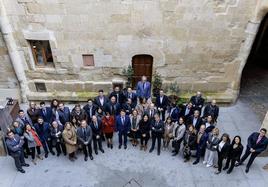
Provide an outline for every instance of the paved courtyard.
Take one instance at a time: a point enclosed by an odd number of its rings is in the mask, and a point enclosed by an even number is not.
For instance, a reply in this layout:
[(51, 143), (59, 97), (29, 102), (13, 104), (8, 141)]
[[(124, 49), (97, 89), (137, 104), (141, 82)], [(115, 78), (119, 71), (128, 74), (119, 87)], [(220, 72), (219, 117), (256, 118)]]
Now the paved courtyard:
[[(258, 158), (247, 175), (244, 171), (246, 166), (235, 168), (232, 174), (228, 175), (224, 172), (218, 176), (214, 174), (215, 168), (207, 168), (201, 163), (195, 167), (190, 163), (184, 163), (181, 155), (172, 158), (170, 151), (162, 151), (161, 155), (157, 157), (156, 152), (151, 153), (140, 151), (138, 147), (134, 148), (129, 145), (127, 151), (123, 149), (118, 150), (116, 146), (113, 150), (108, 150), (104, 144), (105, 150), (105, 154), (94, 155), (94, 161), (84, 162), (82, 154), (79, 154), (78, 160), (73, 163), (63, 156), (59, 157), (49, 155), (47, 159), (40, 161), (35, 165), (31, 164), (30, 160), (26, 161), (32, 165), (27, 169), (25, 174), (18, 173), (14, 167), (13, 159), (10, 157), (0, 157), (0, 187), (36, 187), (40, 186), (45, 187), (66, 187), (113, 186), (117, 187), (130, 186), (190, 186), (238, 186), (245, 187), (249, 186), (260, 187), (268, 186), (268, 173), (261, 168), (268, 160), (267, 158)], [(260, 126), (260, 122), (255, 114), (248, 106), (248, 104), (238, 101), (236, 105), (228, 107), (221, 107), (218, 125), (222, 133), (227, 132), (232, 136), (240, 134), (245, 145), (246, 139), (250, 132), (258, 130)]]

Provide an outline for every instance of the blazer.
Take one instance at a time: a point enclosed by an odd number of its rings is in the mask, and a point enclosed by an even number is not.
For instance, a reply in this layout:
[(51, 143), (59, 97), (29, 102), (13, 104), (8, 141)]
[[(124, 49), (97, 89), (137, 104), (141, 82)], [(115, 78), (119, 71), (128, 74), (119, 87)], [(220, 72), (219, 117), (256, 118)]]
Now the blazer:
[(175, 140), (179, 141), (177, 140), (182, 140), (184, 136), (186, 130), (186, 126), (183, 124), (180, 125), (176, 123), (174, 128), (173, 133), (174, 140)]
[(94, 104), (90, 107), (87, 103), (83, 108), (87, 115), (88, 122), (87, 120), (88, 124), (91, 122), (91, 121), (93, 114), (94, 116), (97, 108)]
[(162, 104), (160, 101), (160, 96), (157, 96), (156, 101), (156, 106), (157, 108), (161, 108), (165, 110), (166, 110), (169, 104), (169, 101), (167, 96), (165, 95), (164, 95), (162, 100)]
[(110, 118), (108, 119), (104, 116), (102, 119), (102, 123), (103, 127), (102, 129), (104, 133), (113, 133), (115, 129), (115, 120), (114, 116), (110, 116)]
[(82, 120), (86, 120), (86, 122), (88, 117), (86, 113), (82, 108), (79, 114), (78, 115), (74, 109), (73, 110), (71, 113), (71, 120), (75, 119), (76, 121), (76, 123), (79, 127)]
[(170, 118), (171, 116), (172, 122), (175, 122), (179, 120), (180, 114), (180, 110), (176, 105), (175, 109), (174, 107), (170, 108), (169, 114)]
[(217, 145), (219, 144), (220, 140), (219, 138), (214, 136), (214, 140), (213, 137), (212, 133), (209, 133), (207, 141), (207, 146), (206, 147), (208, 150), (215, 151), (217, 150)]
[(130, 119), (128, 115), (125, 115), (125, 120), (123, 125), (122, 123), (121, 116), (119, 115), (117, 116), (116, 117), (116, 131), (118, 131), (120, 133), (126, 133), (130, 131), (131, 129), (131, 124)]
[(195, 124), (192, 123), (194, 122), (194, 115), (191, 115), (186, 122), (187, 126), (189, 126), (191, 124), (195, 125), (194, 126), (197, 131), (199, 131), (201, 124), (202, 126), (203, 121), (201, 117), (198, 117)]
[(134, 109), (135, 109), (135, 105), (132, 103), (133, 104), (124, 103), (122, 106), (122, 107), (126, 112), (127, 115), (131, 114)]
[(64, 107), (64, 108), (63, 110), (59, 109), (58, 110), (59, 119), (60, 123), (64, 126), (66, 122), (70, 122), (71, 118), (70, 120), (70, 112), (69, 107)]
[[(110, 102), (106, 103), (105, 108), (105, 110), (104, 108), (105, 112), (108, 112), (112, 115), (119, 115), (120, 111), (121, 108), (119, 103), (111, 104), (113, 103)], [(112, 106), (116, 107), (115, 108), (114, 113), (112, 111)]]
[(14, 136), (15, 140), (13, 139), (7, 138), (6, 141), (6, 145), (9, 151), (9, 153), (12, 157), (20, 155), (23, 150), (24, 139), (23, 141), (20, 136), (15, 134)]
[(141, 134), (144, 134), (149, 135), (151, 127), (150, 121), (149, 120), (146, 122), (145, 122), (142, 120), (140, 120), (139, 125), (139, 130)]
[(204, 108), (203, 118), (204, 117), (206, 117), (210, 115), (216, 120), (217, 120), (219, 113), (219, 107), (217, 106), (213, 106), (210, 104), (208, 105)]
[(228, 158), (232, 160), (240, 161), (240, 158), (243, 151), (243, 145), (241, 144), (239, 145), (235, 148), (234, 149), (232, 144), (230, 147), (229, 154), (228, 153)]
[(151, 83), (147, 81), (146, 81), (144, 86), (142, 81), (139, 81), (137, 84), (136, 88), (136, 92), (138, 97), (142, 97), (147, 99), (151, 97)]
[(196, 133), (191, 133), (193, 132), (186, 131), (184, 138), (184, 146), (187, 145), (189, 146), (191, 150), (195, 150), (197, 145), (197, 137)]
[(24, 128), (26, 124), (31, 124), (29, 125), (33, 126), (33, 124), (30, 118), (28, 118), (25, 114), (24, 118), (17, 117), (15, 121), (17, 121), (18, 122), (20, 127), (22, 127), (22, 130)]
[(255, 153), (260, 153), (264, 151), (267, 147), (268, 143), (268, 138), (265, 136), (261, 138), (263, 139), (259, 140), (261, 141), (257, 143), (257, 139), (258, 139), (260, 133), (259, 132), (255, 132), (253, 133), (248, 137), (248, 141), (247, 148), (250, 148), (248, 149), (252, 148), (257, 152)]
[(50, 125), (48, 123), (44, 122), (42, 125), (38, 123), (34, 124), (34, 127), (39, 137), (41, 142), (44, 142), (50, 140), (51, 136), (50, 129)]
[(51, 131), (51, 137), (52, 145), (56, 145), (57, 143), (61, 141), (62, 135), (62, 133), (64, 129), (62, 125), (58, 125), (58, 127), (56, 128), (51, 127), (50, 133)]
[[(198, 148), (201, 149), (205, 149), (206, 147), (206, 143), (208, 138), (208, 134), (205, 132), (204, 132), (199, 141), (199, 143), (197, 143)], [(197, 140), (198, 138), (198, 132), (197, 134)]]
[(139, 129), (139, 123), (141, 119), (141, 116), (139, 115), (137, 115), (136, 120), (136, 124), (133, 124), (133, 115), (129, 115), (130, 119), (131, 127), (131, 129)]
[[(118, 103), (123, 104), (124, 103), (126, 99), (124, 93), (123, 95), (123, 91), (122, 93), (121, 91), (117, 93), (114, 91), (110, 94), (109, 99), (114, 96), (116, 98), (116, 102), (120, 102)], [(118, 93), (118, 97), (117, 99), (117, 95)]]
[(88, 126), (85, 128), (85, 132), (86, 132), (84, 136), (84, 132), (82, 127), (79, 127), (77, 130), (77, 138), (80, 143), (84, 145), (86, 141), (87, 142), (89, 143), (91, 142), (93, 137), (93, 133), (91, 128), (92, 127)]
[(131, 94), (127, 92), (125, 93), (125, 97), (126, 99), (130, 98), (131, 99), (133, 104), (136, 105), (137, 103), (137, 94), (133, 92)]
[(181, 114), (179, 114), (185, 118), (185, 121), (187, 121), (190, 117), (191, 116), (193, 115), (194, 111), (193, 107), (192, 107), (187, 115), (185, 115), (186, 110), (187, 106), (188, 105), (184, 105), (181, 111)]
[(36, 147), (36, 144), (33, 136), (31, 132), (27, 133), (28, 132), (24, 132), (24, 136), (27, 140), (28, 149), (29, 148)]
[(164, 132), (164, 123), (161, 119), (159, 122), (155, 121), (154, 120), (151, 124), (151, 130), (153, 135), (162, 135)]
[[(193, 105), (193, 107), (197, 109), (197, 108), (201, 109), (203, 107), (205, 99), (204, 101), (204, 98), (195, 96), (192, 96), (190, 100), (190, 101)], [(199, 107), (200, 106), (202, 107)]]
[(219, 143), (217, 149), (217, 150), (219, 157), (226, 158), (227, 158), (227, 157), (229, 153), (230, 147), (230, 143), (228, 142), (226, 142), (222, 148), (220, 152), (219, 147)]
[(102, 124), (101, 120), (97, 120), (97, 129), (92, 121), (90, 124), (90, 126), (92, 130), (93, 136), (96, 137), (97, 135), (101, 136), (102, 132)]
[(33, 110), (29, 108), (27, 111), (27, 113), (33, 124), (38, 122), (37, 121), (37, 120), (40, 114), (40, 109), (35, 109)]
[(45, 123), (46, 122), (51, 124), (52, 122), (52, 117), (53, 115), (51, 107), (45, 107), (45, 111), (43, 111), (43, 109), (38, 110), (40, 111), (40, 114), (39, 115), (43, 117)]
[(107, 102), (108, 104), (109, 100), (106, 96), (103, 96), (104, 101), (103, 104), (103, 106), (100, 101), (100, 96), (96, 96), (98, 97), (95, 97), (94, 102), (94, 104), (101, 108), (102, 108), (103, 111), (106, 104)]
[(149, 118), (154, 120), (154, 115), (157, 114), (158, 114), (158, 112), (156, 108), (153, 109), (153, 113), (151, 116), (151, 108), (150, 110), (149, 108), (145, 110), (144, 113), (145, 115), (146, 113), (149, 117)]

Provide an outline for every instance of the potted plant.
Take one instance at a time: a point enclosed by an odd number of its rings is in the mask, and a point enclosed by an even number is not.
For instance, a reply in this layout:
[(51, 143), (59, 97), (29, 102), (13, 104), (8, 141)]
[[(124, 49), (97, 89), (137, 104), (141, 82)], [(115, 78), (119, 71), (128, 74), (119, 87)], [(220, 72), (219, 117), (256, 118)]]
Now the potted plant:
[(169, 88), (168, 87), (169, 93), (172, 95), (169, 95), (169, 99), (171, 103), (175, 103), (173, 102), (177, 103), (179, 100), (179, 96), (180, 90), (179, 85), (176, 80), (174, 83), (170, 83)]
[(131, 83), (134, 73), (134, 71), (131, 65), (128, 65), (128, 67), (122, 70), (122, 74), (127, 78), (126, 87), (131, 87)]
[(153, 96), (156, 97), (159, 95), (160, 90), (162, 86), (162, 82), (163, 82), (162, 78), (160, 74), (156, 72), (154, 75), (154, 78), (152, 83), (153, 87)]

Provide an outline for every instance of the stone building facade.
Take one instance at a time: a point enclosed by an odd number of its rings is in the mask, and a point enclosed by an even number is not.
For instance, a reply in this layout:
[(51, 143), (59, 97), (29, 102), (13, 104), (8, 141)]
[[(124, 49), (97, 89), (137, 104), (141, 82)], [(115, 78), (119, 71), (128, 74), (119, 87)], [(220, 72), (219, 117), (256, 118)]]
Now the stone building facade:
[[(241, 74), (259, 25), (267, 9), (267, 0), (206, 0), (202, 1), (190, 0), (77, 0), (73, 1), (67, 0), (1, 0), (1, 28), (10, 58), (4, 58), (6, 50), (0, 52), (1, 62), (5, 62), (7, 70), (1, 70), (0, 83), (10, 81), (15, 88), (19, 88), (17, 84), (19, 81), (22, 101), (31, 100), (50, 99), (56, 97), (65, 100), (84, 100), (100, 88), (109, 91), (113, 84), (124, 84), (126, 80), (122, 73), (122, 69), (133, 63), (133, 57), (140, 54), (141, 58), (152, 57), (151, 67), (151, 74), (158, 73), (163, 77), (164, 88), (173, 82), (177, 82), (182, 92), (187, 93), (201, 90), (208, 96), (218, 99), (224, 102), (233, 102), (238, 97)], [(39, 47), (31, 42), (48, 41), (51, 54), (52, 63), (38, 64), (39, 55), (33, 52)], [(134, 63), (143, 64), (143, 59)], [(16, 74), (10, 69), (11, 65), (15, 70)], [(9, 84), (2, 84), (8, 88)], [(0, 37), (1, 46), (3, 42)]]

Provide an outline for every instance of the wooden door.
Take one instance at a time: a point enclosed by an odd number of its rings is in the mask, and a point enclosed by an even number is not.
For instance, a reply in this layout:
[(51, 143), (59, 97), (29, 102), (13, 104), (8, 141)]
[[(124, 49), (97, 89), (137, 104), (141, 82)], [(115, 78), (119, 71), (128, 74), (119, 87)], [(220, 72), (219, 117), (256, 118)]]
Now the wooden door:
[(132, 87), (136, 87), (138, 81), (140, 81), (142, 76), (146, 76), (148, 81), (150, 81), (151, 83), (152, 77), (152, 73), (153, 57), (150, 55), (135, 55), (132, 59), (132, 67), (134, 71), (134, 73), (132, 81)]

